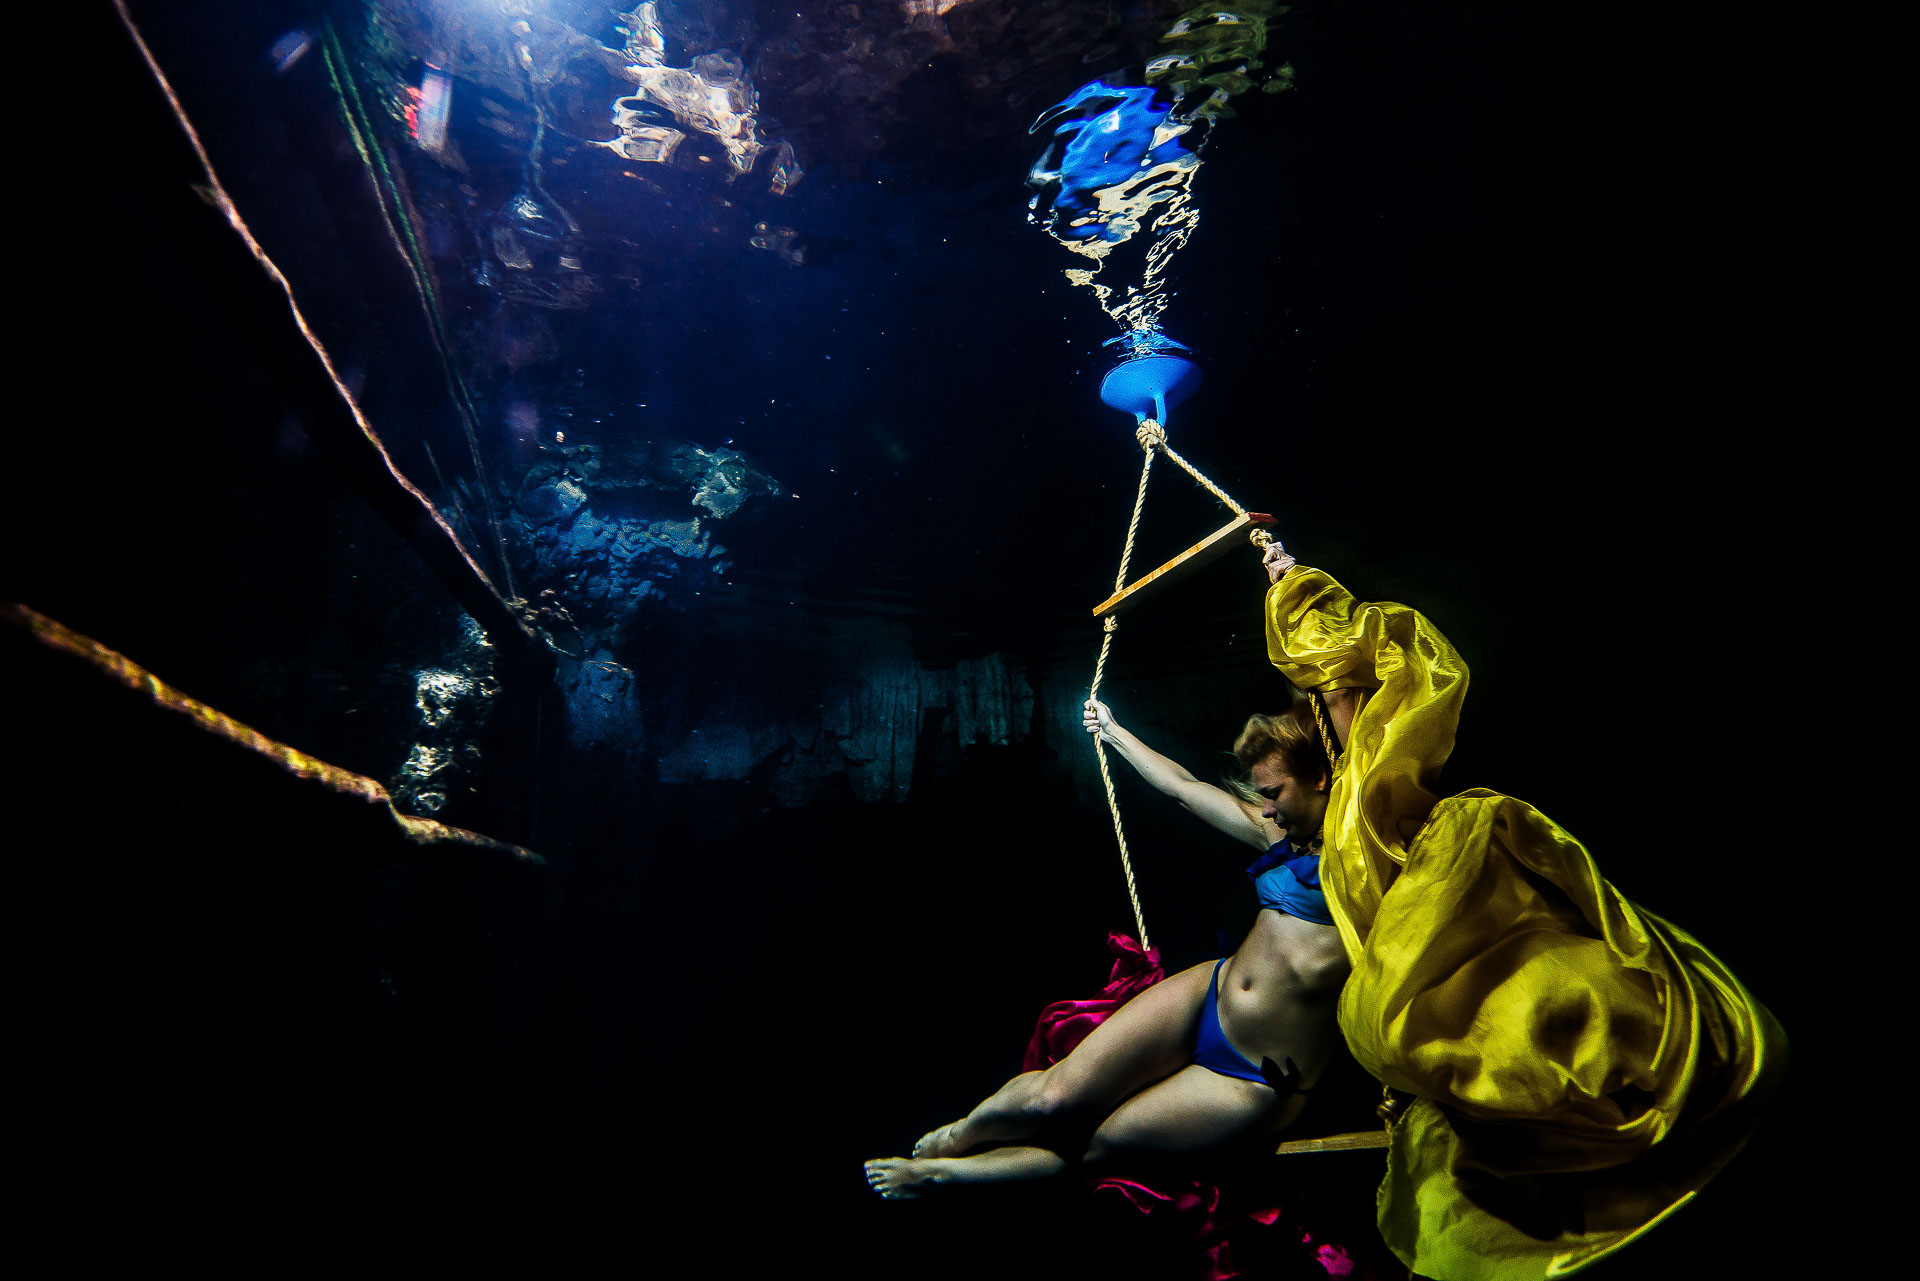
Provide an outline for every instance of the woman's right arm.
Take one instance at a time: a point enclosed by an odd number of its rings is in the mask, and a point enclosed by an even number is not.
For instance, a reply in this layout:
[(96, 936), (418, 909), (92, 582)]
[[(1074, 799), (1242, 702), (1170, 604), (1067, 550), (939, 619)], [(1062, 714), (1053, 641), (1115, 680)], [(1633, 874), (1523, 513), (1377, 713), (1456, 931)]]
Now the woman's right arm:
[(1269, 832), (1257, 815), (1225, 789), (1198, 780), (1188, 770), (1152, 749), (1114, 720), (1108, 708), (1097, 700), (1088, 699), (1083, 708), (1083, 726), (1117, 751), (1148, 783), (1224, 834), (1265, 851), (1279, 836), (1279, 828)]

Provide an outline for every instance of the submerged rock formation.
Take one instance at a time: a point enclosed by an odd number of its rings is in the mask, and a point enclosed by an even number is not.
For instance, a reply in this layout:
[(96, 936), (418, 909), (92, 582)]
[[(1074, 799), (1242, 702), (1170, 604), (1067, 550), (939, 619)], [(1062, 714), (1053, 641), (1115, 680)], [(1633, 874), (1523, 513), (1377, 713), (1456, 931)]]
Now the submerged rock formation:
[[(851, 799), (864, 803), (905, 801), (915, 783), (951, 772), (966, 751), (983, 746), (1007, 746), (1027, 738), (1033, 718), (1034, 692), (1025, 672), (996, 652), (939, 670), (924, 666), (913, 657), (909, 629), (902, 623), (868, 616), (846, 620), (807, 645), (808, 654), (787, 653), (782, 679), (804, 673), (814, 703), (769, 714), (708, 714), (659, 756), (658, 781), (676, 784), (752, 779), (764, 785), (770, 804), (800, 807), (844, 787)], [(736, 702), (736, 709), (777, 706), (769, 689), (767, 698)]]
[(460, 640), (440, 662), (412, 672), (416, 719), (414, 738), (390, 785), (395, 809), (407, 814), (429, 817), (441, 813), (454, 793), (475, 791), (480, 778), (482, 754), (479, 744), (501, 686), (495, 676), (494, 647), (476, 621), (462, 614)]
[[(682, 611), (703, 592), (725, 583), (727, 548), (716, 539), (718, 523), (736, 517), (750, 500), (777, 495), (780, 486), (735, 449), (709, 449), (690, 441), (611, 441), (604, 443), (552, 444), (514, 481), (500, 482), (502, 534), (529, 609), (561, 657), (554, 677), (567, 709), (566, 737), (578, 750), (604, 752), (625, 771), (646, 748), (641, 682), (629, 665), (638, 626), (648, 608)], [(420, 778), (415, 786), (423, 804), (432, 805), (433, 787), (427, 782), (454, 761), (422, 739), (403, 770), (403, 779)]]
[(684, 440), (627, 444), (555, 444), (503, 494), (510, 506), (501, 520), (517, 576), (562, 649), (576, 658), (620, 648), (644, 603), (677, 602), (674, 585), (727, 573), (726, 548), (715, 539), (715, 523), (735, 515), (749, 499), (777, 494), (778, 482), (754, 468), (744, 455), (723, 447), (710, 450)]

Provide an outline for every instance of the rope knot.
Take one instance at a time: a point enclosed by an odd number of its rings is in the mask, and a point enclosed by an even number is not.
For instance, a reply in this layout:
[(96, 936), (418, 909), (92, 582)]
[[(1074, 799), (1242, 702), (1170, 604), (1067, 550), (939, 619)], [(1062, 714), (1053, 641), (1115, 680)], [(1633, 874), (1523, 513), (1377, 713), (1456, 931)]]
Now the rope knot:
[(1166, 433), (1162, 425), (1151, 419), (1143, 419), (1140, 423), (1136, 432), (1136, 437), (1143, 449), (1151, 450), (1157, 447), (1165, 447)]
[(1108, 615), (1103, 620), (1103, 631), (1110, 634), (1116, 632), (1118, 627), (1118, 617), (1115, 615)]

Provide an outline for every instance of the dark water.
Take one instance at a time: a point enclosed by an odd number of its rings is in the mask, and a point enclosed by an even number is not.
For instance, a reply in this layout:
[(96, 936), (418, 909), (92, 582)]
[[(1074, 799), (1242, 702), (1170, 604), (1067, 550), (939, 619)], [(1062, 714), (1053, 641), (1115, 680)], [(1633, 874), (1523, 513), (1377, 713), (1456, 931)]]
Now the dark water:
[[(551, 677), (496, 666), (492, 697), (457, 694), (433, 724), (420, 674), (476, 678), (461, 609), (408, 543), (331, 469), (168, 209), (170, 116), (143, 87), (100, 101), (63, 159), (59, 211), (27, 249), (58, 282), (47, 349), (68, 396), (19, 428), (6, 591), (274, 738), (395, 787), (420, 747), (453, 762), (406, 794), (416, 811), (538, 850), (543, 869), (465, 853), (391, 861), (305, 824), (265, 787), (8, 652), (32, 760), (11, 804), (58, 872), (35, 911), (54, 925), (32, 1001), (63, 1133), (51, 1159), (74, 1198), (173, 1248), (270, 1261), (401, 1240), (410, 1259), (477, 1262), (523, 1246), (563, 1268), (601, 1257), (686, 1274), (889, 1273), (1085, 1275), (1122, 1260), (1174, 1277), (1192, 1258), (1122, 1220), (1067, 1242), (1042, 1227), (1089, 1213), (1045, 1196), (884, 1206), (858, 1168), (966, 1109), (1013, 1071), (1038, 1007), (1105, 979), (1104, 933), (1132, 922), (1078, 717), (1139, 465), (1130, 429), (1095, 396), (1113, 326), (1062, 275), (1072, 256), (1025, 220), (1032, 117), (1096, 74), (1135, 72), (1180, 5), (972, 3), (910, 25), (899, 4), (663, 5), (667, 66), (729, 48), (757, 83), (767, 155), (730, 183), (724, 147), (694, 131), (667, 165), (610, 154), (606, 67), (591, 56), (533, 96), (509, 77), (512, 15), (496, 4), (275, 4), (133, 6), (222, 177), (405, 473), (447, 509), (495, 579), (550, 607)], [(1773, 517), (1774, 463), (1749, 445), (1772, 414), (1742, 350), (1772, 303), (1748, 269), (1764, 233), (1705, 33), (1683, 28), (1624, 52), (1597, 12), (1365, 2), (1300, 4), (1273, 24), (1268, 61), (1292, 63), (1295, 89), (1241, 94), (1208, 139), (1165, 328), (1204, 355), (1207, 384), (1173, 419), (1179, 449), (1360, 595), (1416, 604), (1460, 646), (1476, 681), (1447, 781), (1524, 796), (1579, 835), (1623, 892), (1700, 935), (1794, 1031), (1802, 1004), (1764, 850), (1807, 838), (1820, 822), (1777, 736), (1785, 678), (1756, 618), (1777, 577), (1751, 540)], [(1258, 632), (1258, 564), (1241, 554), (1127, 621), (1105, 692), (1121, 717), (1181, 761), (1208, 765), (1276, 686)], [(1174, 969), (1234, 946), (1249, 920), (1238, 859), (1121, 779), (1151, 929)], [(1801, 1247), (1752, 1215), (1795, 1166), (1778, 1123), (1692, 1207), (1596, 1275), (1721, 1275)], [(1150, 566), (1220, 522), (1213, 502), (1159, 467), (1139, 555)], [(1368, 1215), (1376, 1156), (1297, 1157), (1327, 1216)], [(602, 7), (525, 5), (541, 56), (619, 38)], [(453, 151), (428, 155), (396, 112), (444, 53)], [(142, 84), (118, 24), (99, 14), (80, 30), (103, 83)], [(605, 531), (581, 556), (551, 509), (566, 474)], [(1350, 1067), (1328, 1128), (1365, 1127), (1368, 1089)], [(802, 175), (776, 195), (777, 142)]]

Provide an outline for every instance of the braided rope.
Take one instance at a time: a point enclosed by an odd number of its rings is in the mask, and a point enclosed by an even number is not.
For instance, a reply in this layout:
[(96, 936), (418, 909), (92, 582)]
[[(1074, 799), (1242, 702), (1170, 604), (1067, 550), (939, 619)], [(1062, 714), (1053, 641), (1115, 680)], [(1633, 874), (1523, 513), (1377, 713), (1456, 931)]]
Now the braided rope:
[[(1128, 892), (1142, 950), (1151, 949), (1111, 772), (1103, 742), (1096, 732), (1094, 736), (1094, 747), (1120, 854)], [(1145, 420), (1137, 434), (1144, 451), (1144, 459), (1134, 506), (1116, 578), (1115, 593), (1125, 589), (1128, 570), (1144, 505), (1156, 444), (1164, 449), (1164, 431), (1151, 420)], [(1088, 698), (1096, 699), (1118, 626), (1118, 616), (1110, 615), (1103, 620), (1103, 639)]]
[(1169, 459), (1184, 470), (1238, 516), (1246, 516), (1248, 512), (1208, 478), (1189, 463), (1173, 449), (1165, 444), (1163, 435), (1159, 447)]
[(1323, 698), (1317, 691), (1309, 691), (1309, 699), (1329, 766), (1330, 772), (1338, 762), (1339, 754), (1335, 749), (1334, 741), (1327, 724), (1326, 715), (1323, 709)]
[[(1249, 513), (1222, 489), (1167, 444), (1164, 428), (1153, 420), (1143, 420), (1136, 434), (1144, 448), (1152, 449), (1156, 448), (1205, 488), (1237, 516), (1245, 517)], [(1273, 542), (1270, 532), (1256, 527), (1248, 532), (1249, 542), (1263, 550)]]
[[(1115, 594), (1123, 592), (1142, 514), (1155, 451), (1165, 454), (1239, 517), (1248, 516), (1247, 511), (1167, 444), (1165, 427), (1154, 419), (1141, 419), (1135, 435), (1145, 454), (1135, 503), (1115, 581)], [(1149, 949), (1150, 945), (1105, 746), (1096, 732), (1094, 746), (1142, 948)], [(1118, 626), (1118, 615), (1109, 614), (1103, 621), (1103, 638), (1088, 698), (1096, 700)], [(1265, 529), (1250, 530), (1249, 541), (1264, 549), (1273, 541)], [(1330, 763), (1334, 759), (1324, 722), (1320, 728)], [(1320, 719), (1320, 707), (1315, 701), (1316, 720)]]

